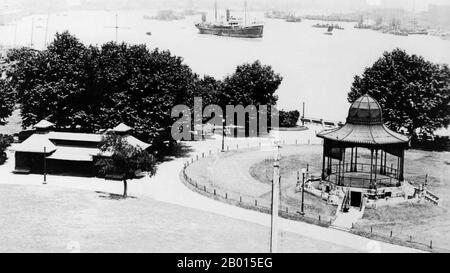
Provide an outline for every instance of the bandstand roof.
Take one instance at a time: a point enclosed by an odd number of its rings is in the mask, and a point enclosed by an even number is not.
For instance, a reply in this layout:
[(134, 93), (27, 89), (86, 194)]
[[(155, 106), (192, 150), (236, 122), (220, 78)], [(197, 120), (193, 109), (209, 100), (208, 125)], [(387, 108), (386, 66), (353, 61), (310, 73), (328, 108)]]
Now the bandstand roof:
[(369, 95), (364, 95), (357, 99), (350, 107), (346, 123), (343, 127), (320, 131), (317, 135), (318, 137), (338, 142), (371, 145), (407, 144), (410, 138), (406, 136), (391, 130), (383, 123), (382, 110), (378, 102)]

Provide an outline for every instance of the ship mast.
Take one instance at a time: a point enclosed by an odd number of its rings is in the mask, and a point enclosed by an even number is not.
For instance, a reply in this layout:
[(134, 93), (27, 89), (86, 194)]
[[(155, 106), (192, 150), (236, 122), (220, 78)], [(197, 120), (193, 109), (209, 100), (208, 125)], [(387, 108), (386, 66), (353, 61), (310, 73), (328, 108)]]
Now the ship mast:
[(215, 12), (215, 22), (217, 22), (217, 0), (215, 0), (214, 6)]
[(50, 14), (48, 12), (47, 17), (45, 31), (44, 46), (47, 46), (47, 38), (48, 30), (49, 18)]
[(30, 47), (33, 47), (33, 43), (34, 27), (34, 17), (32, 17), (31, 32)]
[(246, 27), (247, 23), (247, 0), (245, 0), (245, 4), (244, 9), (245, 13), (244, 17), (245, 19), (244, 18), (245, 22), (244, 20), (245, 24)]

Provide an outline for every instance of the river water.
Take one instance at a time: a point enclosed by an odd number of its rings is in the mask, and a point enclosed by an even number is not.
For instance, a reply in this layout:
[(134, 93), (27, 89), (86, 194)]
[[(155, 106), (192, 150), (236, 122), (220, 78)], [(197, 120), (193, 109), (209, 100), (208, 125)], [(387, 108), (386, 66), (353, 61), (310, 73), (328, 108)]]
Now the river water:
[[(284, 79), (277, 93), (279, 97), (278, 106), (282, 109), (297, 109), (301, 111), (302, 102), (306, 102), (306, 115), (334, 120), (345, 120), (349, 105), (346, 98), (355, 75), (362, 73), (365, 67), (372, 65), (385, 51), (400, 47), (411, 53), (422, 55), (430, 61), (450, 64), (450, 41), (431, 36), (411, 35), (407, 37), (384, 34), (375, 31), (354, 29), (354, 23), (339, 23), (345, 30), (334, 30), (334, 35), (324, 35), (325, 29), (312, 28), (316, 21), (305, 20), (299, 23), (290, 23), (274, 19), (264, 19), (262, 13), (250, 13), (249, 18), (265, 21), (264, 37), (260, 39), (248, 39), (199, 35), (193, 23), (200, 21), (200, 16), (190, 16), (183, 20), (167, 22), (143, 19), (143, 15), (153, 15), (155, 11), (144, 10), (134, 11), (108, 11), (77, 11), (58, 14), (42, 15), (35, 15), (23, 18), (15, 24), (0, 26), (0, 43), (6, 45), (29, 45), (32, 39), (35, 48), (44, 48), (45, 40), (52, 41), (54, 33), (68, 30), (83, 42), (89, 44), (99, 44), (116, 39), (114, 25), (118, 13), (118, 40), (133, 44), (144, 43), (150, 48), (168, 49), (174, 54), (181, 56), (193, 71), (201, 75), (205, 74), (221, 78), (233, 72), (238, 64), (258, 60), (272, 66), (274, 70), (282, 75)], [(151, 32), (151, 37), (145, 32)], [(46, 29), (48, 19), (47, 38)]]

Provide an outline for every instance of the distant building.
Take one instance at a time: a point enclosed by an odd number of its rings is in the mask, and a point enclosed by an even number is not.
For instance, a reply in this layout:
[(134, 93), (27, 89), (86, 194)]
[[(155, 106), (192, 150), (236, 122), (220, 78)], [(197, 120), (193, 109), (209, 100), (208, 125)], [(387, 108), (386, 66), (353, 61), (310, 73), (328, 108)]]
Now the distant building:
[[(77, 133), (52, 131), (54, 124), (45, 120), (41, 120), (38, 124), (34, 125), (35, 132), (21, 143), (13, 145), (11, 149), (15, 152), (15, 173), (25, 174), (32, 173), (41, 174), (45, 172), (51, 174), (67, 174), (87, 176), (100, 176), (95, 166), (96, 161), (101, 157), (110, 157), (112, 153), (105, 153), (100, 150), (100, 146), (105, 134), (99, 134)], [(131, 135), (132, 128), (122, 123), (112, 129), (107, 130), (106, 134), (110, 133), (114, 133), (121, 136), (131, 145), (145, 150), (149, 148), (150, 144), (143, 142)]]

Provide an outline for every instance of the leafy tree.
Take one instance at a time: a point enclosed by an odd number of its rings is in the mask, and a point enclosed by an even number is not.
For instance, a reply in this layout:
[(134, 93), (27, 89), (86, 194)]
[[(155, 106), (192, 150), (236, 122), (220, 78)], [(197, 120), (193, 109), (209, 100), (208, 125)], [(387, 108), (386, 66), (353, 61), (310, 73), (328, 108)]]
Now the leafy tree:
[(3, 164), (5, 161), (7, 157), (6, 152), (5, 154), (6, 149), (10, 146), (13, 141), (13, 137), (9, 135), (6, 135), (0, 134), (0, 164)]
[(24, 128), (32, 125), (42, 119), (50, 119), (57, 128), (83, 132), (95, 132), (115, 126), (120, 122), (124, 122), (133, 127), (137, 136), (152, 145), (153, 153), (162, 156), (166, 147), (173, 143), (171, 136), (171, 127), (176, 119), (171, 117), (171, 109), (178, 104), (186, 104), (192, 108), (194, 96), (201, 96), (204, 100), (204, 105), (215, 103), (223, 106), (229, 104), (274, 104), (278, 98), (273, 94), (281, 82), (281, 77), (268, 66), (262, 65), (258, 62), (239, 66), (234, 74), (221, 81), (208, 76), (201, 78), (183, 63), (183, 59), (173, 55), (168, 51), (150, 50), (144, 45), (130, 45), (111, 42), (98, 46), (85, 46), (67, 31), (57, 35), (47, 49), (40, 51), (24, 48), (10, 51), (8, 61), (13, 69), (8, 72), (7, 90), (13, 90), (21, 109)]
[(278, 74), (274, 72), (271, 66), (263, 65), (258, 61), (251, 64), (245, 64), (238, 66), (235, 73), (225, 78), (223, 82), (223, 87), (221, 91), (221, 95), (220, 102), (221, 106), (229, 104), (236, 105), (240, 104), (244, 106), (249, 105), (275, 105), (278, 98), (274, 93), (278, 88), (282, 81), (282, 77)]
[(8, 86), (5, 79), (0, 79), (0, 125), (4, 125), (6, 123), (6, 119), (11, 115), (14, 109), (15, 101), (15, 97), (14, 93)]
[(298, 120), (300, 116), (299, 110), (287, 111), (280, 110), (279, 113), (279, 117), (280, 127), (296, 127), (297, 125)]
[[(258, 61), (250, 64), (245, 64), (238, 66), (235, 72), (231, 75), (226, 77), (223, 82), (219, 98), (219, 104), (226, 113), (226, 105), (241, 105), (245, 107), (249, 105), (253, 105), (257, 107), (261, 105), (267, 105), (268, 113), (270, 116), (271, 110), (271, 105), (275, 105), (278, 98), (275, 93), (282, 81), (282, 76), (274, 72), (271, 66), (263, 65)], [(246, 135), (256, 133), (249, 131), (249, 119), (246, 118)], [(272, 121), (269, 116), (268, 120)], [(237, 125), (236, 120), (234, 125)]]
[(383, 108), (384, 119), (389, 126), (397, 130), (405, 127), (410, 135), (416, 136), (417, 130), (431, 135), (438, 128), (447, 127), (450, 123), (450, 71), (448, 65), (434, 64), (417, 55), (410, 55), (401, 49), (396, 49), (391, 52), (385, 52), (381, 58), (375, 62), (373, 66), (365, 70), (362, 76), (355, 76), (351, 90), (348, 95), (348, 101), (352, 102), (364, 94), (368, 94), (377, 100)]
[(153, 176), (156, 172), (156, 165), (155, 158), (149, 153), (141, 148), (132, 146), (121, 136), (110, 134), (103, 139), (101, 146), (101, 151), (104, 153), (112, 153), (111, 157), (105, 157), (100, 155), (100, 159), (95, 164), (99, 169), (100, 173), (104, 175), (112, 174), (121, 176), (124, 184), (123, 198), (127, 198), (127, 180), (135, 178), (142, 172), (147, 172), (149, 176)]

